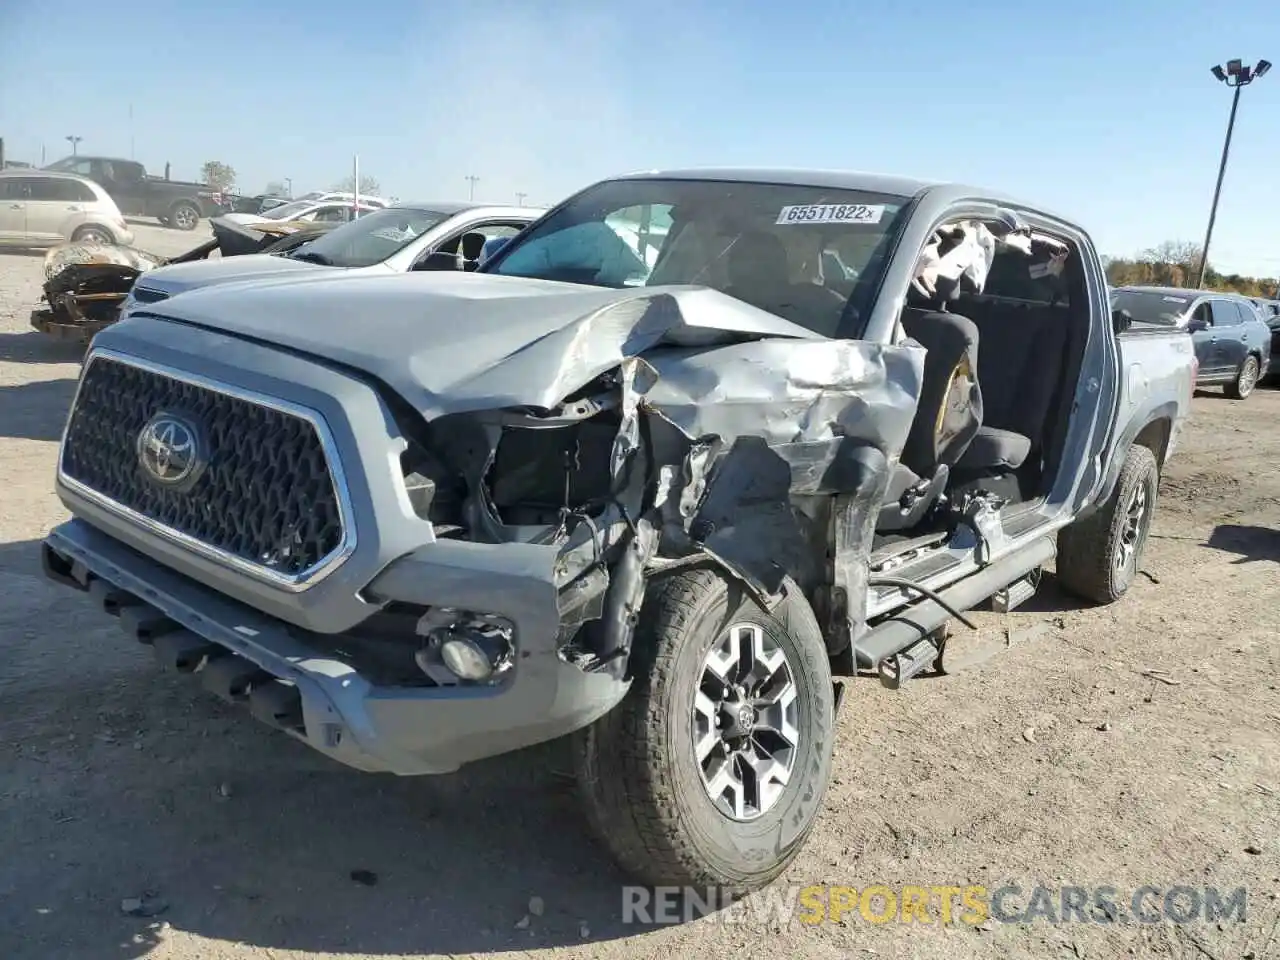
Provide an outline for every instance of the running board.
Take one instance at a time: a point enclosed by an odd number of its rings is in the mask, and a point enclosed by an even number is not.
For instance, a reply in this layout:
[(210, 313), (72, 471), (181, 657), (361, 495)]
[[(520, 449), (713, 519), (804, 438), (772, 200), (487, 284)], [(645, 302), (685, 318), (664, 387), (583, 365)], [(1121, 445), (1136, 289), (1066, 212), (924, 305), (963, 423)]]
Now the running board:
[[(953, 616), (944, 607), (933, 600), (926, 598), (903, 609), (876, 625), (853, 644), (857, 666), (879, 671), (882, 662), (903, 652), (936, 633)], [(1056, 552), (1056, 539), (1050, 535), (1034, 541), (1014, 553), (1000, 559), (939, 593), (940, 597), (950, 606), (961, 611), (969, 610), (1037, 570), (1053, 558)]]
[(1009, 613), (1033, 597), (1037, 591), (1037, 583), (1034, 575), (1029, 575), (1018, 580), (995, 593), (991, 599), (992, 611), (999, 613)]
[(883, 659), (878, 666), (878, 673), (881, 684), (890, 689), (899, 689), (902, 684), (918, 675), (938, 662), (942, 652), (942, 643), (932, 635), (919, 640), (905, 650)]

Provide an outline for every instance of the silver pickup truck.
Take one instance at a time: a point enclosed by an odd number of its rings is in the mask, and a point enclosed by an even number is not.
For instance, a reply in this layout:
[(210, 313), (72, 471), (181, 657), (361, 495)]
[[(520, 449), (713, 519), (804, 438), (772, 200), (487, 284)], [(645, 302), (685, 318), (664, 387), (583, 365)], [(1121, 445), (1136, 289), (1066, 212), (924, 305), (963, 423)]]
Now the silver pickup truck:
[(1042, 568), (1055, 560), (1059, 584), (1096, 603), (1117, 601), (1135, 581), (1156, 502), (1159, 478), (1187, 416), (1196, 371), (1186, 331), (1135, 327), (1110, 307), (1102, 265), (1087, 233), (1062, 216), (976, 188), (856, 174), (737, 170), (652, 173), (600, 181), (555, 207), (472, 272), (320, 276), (212, 286), (143, 307), (97, 336), (85, 361), (61, 446), (56, 489), (73, 517), (50, 531), (42, 554), (48, 577), (86, 592), (167, 666), (339, 762), (361, 770), (431, 775), (568, 734), (588, 826), (637, 879), (735, 895), (767, 884), (796, 856), (822, 807), (838, 736), (834, 717), (848, 678), (870, 673), (895, 688), (925, 670), (945, 672), (950, 622), (982, 603), (1007, 611), (1034, 594)]

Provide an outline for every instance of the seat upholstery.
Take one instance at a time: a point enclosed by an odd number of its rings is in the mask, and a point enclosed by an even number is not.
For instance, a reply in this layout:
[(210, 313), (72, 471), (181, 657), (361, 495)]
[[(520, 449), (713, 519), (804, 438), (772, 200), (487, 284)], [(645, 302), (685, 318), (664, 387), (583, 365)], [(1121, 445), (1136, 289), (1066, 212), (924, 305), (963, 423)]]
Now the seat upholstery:
[(734, 242), (726, 257), (728, 283), (724, 293), (825, 336), (834, 336), (847, 299), (835, 290), (810, 282), (792, 283), (787, 249), (776, 236), (762, 231), (746, 232)]
[(945, 489), (949, 473), (979, 430), (983, 414), (983, 396), (974, 375), (978, 360), (978, 330), (965, 316), (908, 306), (900, 319), (905, 332), (927, 349), (920, 398), (899, 463), (893, 472), (877, 522), (877, 530), (907, 529), (921, 519)]
[(957, 307), (964, 310), (981, 333), (983, 348), (978, 359), (978, 379), (982, 387), (984, 405), (983, 428), (958, 465), (964, 470), (995, 469), (1018, 469), (1025, 461), (1037, 462), (1042, 455), (1049, 417), (1062, 377), (1062, 370), (1070, 332), (1069, 317), (1065, 309), (1003, 302), (972, 300)]
[(984, 396), (975, 377), (979, 362), (979, 330), (968, 318), (959, 315), (909, 307), (903, 310), (901, 321), (905, 332), (927, 349), (917, 410), (900, 461), (920, 477), (932, 476), (940, 466), (951, 466), (958, 462), (977, 433), (984, 417)]
[(972, 471), (993, 470), (999, 471), (1016, 470), (1025, 462), (1031, 450), (1032, 442), (1028, 437), (1021, 434), (984, 425), (980, 428), (957, 464), (960, 469)]

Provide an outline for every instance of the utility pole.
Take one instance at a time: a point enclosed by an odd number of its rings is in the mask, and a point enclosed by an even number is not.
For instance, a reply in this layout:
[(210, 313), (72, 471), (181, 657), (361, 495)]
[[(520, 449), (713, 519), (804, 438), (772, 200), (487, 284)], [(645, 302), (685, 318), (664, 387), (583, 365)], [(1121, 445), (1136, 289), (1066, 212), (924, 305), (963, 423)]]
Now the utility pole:
[(521, 192), (517, 192), (516, 197), (518, 202), (518, 206), (523, 206), (528, 193)]
[(469, 199), (474, 201), (475, 189), (475, 185), (480, 178), (474, 175), (468, 175), (464, 178), (469, 182)]
[(136, 160), (135, 150), (134, 121), (133, 104), (130, 103), (128, 109), (129, 126), (130, 156), (130, 160)]
[(81, 136), (69, 135), (64, 138), (71, 143), (73, 151), (73, 156), (79, 155), (78, 154), (77, 144), (83, 139)]
[(1245, 65), (1238, 59), (1228, 61), (1225, 71), (1219, 64), (1210, 69), (1216, 79), (1234, 89), (1231, 107), (1209, 219), (1204, 242), (1196, 287), (1202, 289), (1208, 267), (1208, 255), (1222, 186), (1242, 87), (1267, 73), (1271, 66), (1269, 61), (1261, 60), (1253, 67)]

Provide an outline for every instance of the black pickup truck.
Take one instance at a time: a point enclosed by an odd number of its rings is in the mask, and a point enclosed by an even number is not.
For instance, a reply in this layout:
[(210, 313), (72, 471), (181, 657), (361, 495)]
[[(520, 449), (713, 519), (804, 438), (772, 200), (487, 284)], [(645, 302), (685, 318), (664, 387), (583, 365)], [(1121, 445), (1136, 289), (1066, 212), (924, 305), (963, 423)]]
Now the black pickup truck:
[(75, 173), (95, 181), (105, 189), (126, 216), (145, 216), (158, 218), (162, 224), (184, 230), (194, 230), (202, 217), (214, 216), (221, 212), (219, 191), (207, 184), (176, 180), (149, 175), (141, 163), (120, 158), (76, 155), (66, 157), (49, 165), (44, 169)]

